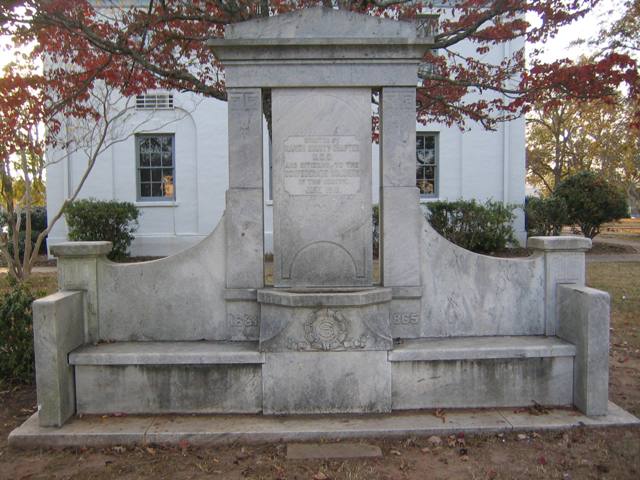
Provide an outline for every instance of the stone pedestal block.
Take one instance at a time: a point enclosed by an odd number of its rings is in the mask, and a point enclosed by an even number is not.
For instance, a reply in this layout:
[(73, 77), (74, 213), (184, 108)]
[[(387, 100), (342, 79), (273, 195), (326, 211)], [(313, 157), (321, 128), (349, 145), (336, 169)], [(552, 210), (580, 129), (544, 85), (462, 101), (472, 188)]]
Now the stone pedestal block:
[(390, 410), (390, 365), (387, 361), (387, 351), (392, 348), (389, 319), (390, 288), (324, 290), (313, 292), (302, 290), (284, 291), (276, 289), (258, 290), (258, 301), (261, 305), (260, 350), (266, 352), (263, 371), (264, 412), (273, 414), (308, 413), (382, 412)]
[(344, 352), (317, 352), (267, 353), (263, 371), (263, 410), (265, 414), (289, 414), (360, 413), (387, 412), (391, 410), (391, 365), (387, 360), (387, 351), (372, 351), (360, 352), (346, 351)]
[(283, 291), (268, 289), (258, 291), (258, 301), (261, 305), (260, 338), (260, 350), (267, 352), (307, 351), (340, 351), (391, 350), (392, 342), (389, 320), (389, 303), (391, 299), (391, 289), (372, 288), (363, 290), (323, 292)]
[(62, 290), (83, 290), (85, 294), (84, 299), (85, 305), (83, 333), (89, 343), (100, 340), (99, 316), (98, 279), (98, 262), (111, 252), (112, 246), (111, 242), (101, 241), (94, 242), (65, 242), (51, 246), (51, 253), (57, 257), (58, 281), (58, 287)]
[(590, 288), (571, 285), (561, 285), (558, 289), (558, 336), (576, 345), (576, 354), (573, 379), (574, 391), (574, 404), (587, 415), (606, 415), (608, 408), (609, 337), (610, 301), (608, 293)]
[(557, 320), (557, 290), (559, 285), (566, 284), (585, 285), (585, 252), (591, 248), (591, 240), (583, 237), (565, 236), (555, 237), (532, 237), (528, 239), (527, 244), (528, 248), (542, 252), (545, 258), (545, 334), (551, 336), (556, 335), (558, 321)]
[(58, 292), (33, 302), (34, 339), (37, 391), (40, 425), (44, 427), (60, 427), (75, 413), (76, 395), (73, 367), (68, 364), (68, 354), (84, 343), (84, 319), (83, 292)]

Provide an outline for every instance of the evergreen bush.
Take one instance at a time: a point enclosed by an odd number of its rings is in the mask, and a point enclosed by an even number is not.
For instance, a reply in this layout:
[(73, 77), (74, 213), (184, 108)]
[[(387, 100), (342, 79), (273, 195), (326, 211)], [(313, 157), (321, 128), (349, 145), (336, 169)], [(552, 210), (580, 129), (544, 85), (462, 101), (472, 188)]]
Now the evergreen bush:
[(528, 236), (556, 236), (560, 234), (564, 225), (568, 224), (567, 206), (565, 201), (562, 197), (554, 196), (550, 196), (545, 198), (533, 197), (527, 197), (525, 205), (525, 223)]
[(69, 230), (69, 239), (76, 241), (109, 241), (113, 243), (113, 248), (108, 257), (113, 260), (117, 260), (127, 256), (129, 248), (134, 237), (133, 233), (137, 230), (139, 211), (131, 202), (101, 201), (93, 199), (83, 199), (71, 203), (65, 210), (65, 216)]
[(566, 203), (569, 224), (578, 225), (583, 235), (589, 238), (593, 238), (600, 233), (601, 224), (630, 216), (626, 195), (611, 184), (602, 176), (590, 171), (583, 171), (568, 177), (557, 186), (554, 192), (554, 196), (562, 198)]
[(474, 200), (459, 200), (455, 201), (439, 201), (427, 203), (427, 218), (436, 231), (452, 242), (462, 247), (475, 252), (486, 253), (503, 249), (510, 244), (516, 246), (518, 245), (512, 225), (515, 215), (512, 211), (518, 207), (490, 200), (482, 204)]
[(35, 377), (32, 315), (32, 304), (34, 297), (28, 288), (20, 284), (13, 284), (11, 290), (0, 297), (0, 380), (7, 383), (32, 383)]

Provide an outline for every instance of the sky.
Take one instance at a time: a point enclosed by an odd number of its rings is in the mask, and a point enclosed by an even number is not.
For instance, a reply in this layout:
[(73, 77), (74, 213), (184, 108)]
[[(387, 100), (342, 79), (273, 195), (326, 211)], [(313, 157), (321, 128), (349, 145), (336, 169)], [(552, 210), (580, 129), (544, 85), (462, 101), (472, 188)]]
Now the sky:
[[(582, 19), (560, 30), (557, 36), (545, 45), (545, 52), (542, 58), (546, 61), (552, 61), (561, 58), (569, 58), (578, 59), (581, 55), (589, 53), (588, 47), (584, 45), (576, 46), (571, 46), (571, 43), (577, 39), (596, 35), (600, 28), (601, 22), (610, 22), (621, 16), (621, 6), (622, 0), (602, 0), (598, 6), (586, 16)], [(0, 37), (0, 68), (10, 61), (13, 53), (11, 51), (7, 51), (4, 47), (9, 41), (5, 38)]]
[(623, 0), (601, 0), (598, 6), (581, 19), (569, 25), (562, 28), (555, 37), (544, 45), (544, 53), (541, 58), (548, 63), (558, 59), (565, 58), (577, 59), (582, 55), (590, 53), (590, 49), (585, 45), (571, 46), (572, 42), (579, 39), (586, 39), (596, 36), (602, 26), (609, 24), (618, 19), (622, 16), (623, 10), (622, 6)]

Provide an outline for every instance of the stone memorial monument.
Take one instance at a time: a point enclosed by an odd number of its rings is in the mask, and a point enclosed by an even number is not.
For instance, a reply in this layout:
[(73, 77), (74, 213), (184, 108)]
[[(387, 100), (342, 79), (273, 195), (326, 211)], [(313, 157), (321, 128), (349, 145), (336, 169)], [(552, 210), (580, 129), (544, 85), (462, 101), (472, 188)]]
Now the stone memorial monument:
[[(224, 38), (210, 44), (225, 67), (229, 118), (229, 184), (225, 216), (214, 232), (198, 246), (166, 259), (141, 264), (115, 264), (104, 258), (111, 246), (105, 242), (72, 242), (52, 247), (58, 261), (60, 292), (34, 302), (39, 425), (58, 428), (75, 414), (245, 413), (298, 414), (374, 412), (414, 409), (574, 404), (589, 415), (607, 414), (609, 295), (585, 287), (584, 253), (592, 243), (583, 237), (530, 238), (534, 256), (522, 259), (501, 259), (474, 254), (449, 243), (432, 229), (422, 215), (415, 180), (415, 131), (417, 68), (432, 39), (417, 36), (414, 23), (317, 8), (229, 25)], [(263, 95), (271, 95), (273, 170), (274, 234), (273, 286), (264, 286), (262, 161)], [(381, 122), (381, 216), (380, 285), (373, 285), (371, 209), (371, 100), (374, 89), (379, 94)]]

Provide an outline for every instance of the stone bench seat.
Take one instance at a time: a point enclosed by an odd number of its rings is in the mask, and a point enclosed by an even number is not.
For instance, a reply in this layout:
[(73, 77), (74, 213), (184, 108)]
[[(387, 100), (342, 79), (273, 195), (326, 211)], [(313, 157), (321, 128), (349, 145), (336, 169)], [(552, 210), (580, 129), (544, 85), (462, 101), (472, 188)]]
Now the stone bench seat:
[(573, 386), (575, 346), (556, 337), (532, 336), (489, 336), (475, 337), (436, 338), (407, 340), (388, 353), (392, 374), (392, 401), (394, 410), (434, 408), (461, 408), (526, 406), (536, 403), (547, 405), (570, 405), (573, 401)]
[(262, 365), (265, 361), (264, 354), (258, 352), (258, 342), (181, 341), (177, 342), (122, 342), (83, 346), (69, 353), (69, 362), (75, 369), (76, 410), (80, 414), (108, 414), (118, 412), (130, 414), (153, 414), (174, 413), (179, 414), (208, 413), (259, 413), (262, 409)]
[(265, 361), (264, 354), (259, 352), (257, 342), (221, 342), (199, 341), (184, 341), (180, 342), (125, 342), (107, 343), (83, 346), (70, 353), (68, 362), (72, 365), (204, 365), (227, 364), (261, 364)]
[(510, 358), (572, 357), (576, 355), (576, 349), (574, 345), (556, 337), (534, 336), (486, 336), (482, 337), (420, 338), (422, 339), (405, 340), (399, 345), (395, 346), (393, 351), (389, 352), (388, 358), (390, 362), (441, 361), (497, 359)]

